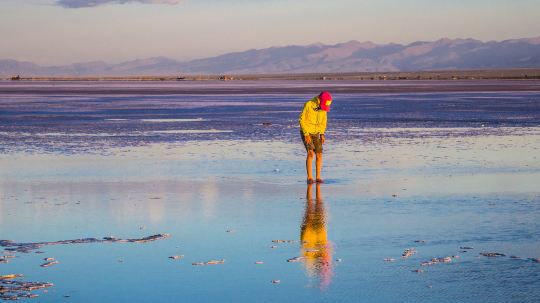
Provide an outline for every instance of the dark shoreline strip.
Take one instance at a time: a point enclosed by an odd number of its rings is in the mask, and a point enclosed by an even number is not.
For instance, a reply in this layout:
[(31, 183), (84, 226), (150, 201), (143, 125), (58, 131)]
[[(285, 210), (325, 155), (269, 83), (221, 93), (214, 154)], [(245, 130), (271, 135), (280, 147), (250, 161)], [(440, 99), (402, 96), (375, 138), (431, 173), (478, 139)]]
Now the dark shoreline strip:
[(22, 82), (15, 85), (0, 85), (0, 95), (135, 95), (221, 95), (240, 94), (244, 95), (261, 94), (311, 94), (315, 91), (319, 91), (322, 87), (335, 93), (353, 94), (424, 93), (461, 92), (540, 92), (540, 81), (534, 80), (482, 80), (460, 81), (434, 81), (407, 81), (399, 82), (380, 81), (372, 83), (356, 82), (322, 81), (301, 82), (296, 85), (291, 86), (286, 83), (259, 83), (253, 86), (245, 86), (233, 84), (229, 85), (218, 85), (214, 83), (170, 86), (148, 86), (116, 87), (105, 86), (75, 87), (69, 85), (74, 83), (63, 83), (67, 86), (58, 85), (44, 86), (29, 82)]

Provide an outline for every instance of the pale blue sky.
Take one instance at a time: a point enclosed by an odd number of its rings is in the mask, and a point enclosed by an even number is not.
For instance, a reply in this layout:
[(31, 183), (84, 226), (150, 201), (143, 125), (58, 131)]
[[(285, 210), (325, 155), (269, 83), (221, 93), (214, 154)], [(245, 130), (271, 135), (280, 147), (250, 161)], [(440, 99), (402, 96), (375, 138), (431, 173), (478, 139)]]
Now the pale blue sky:
[[(452, 1), (434, 0), (380, 0), (376, 1), (356, 0), (110, 0), (0, 0), (0, 59), (25, 60), (47, 65), (99, 60), (114, 62), (157, 56), (164, 56), (180, 60), (206, 57), (233, 51), (297, 44), (302, 45), (320, 42), (330, 44), (354, 40), (382, 43), (395, 42), (404, 44), (419, 40), (435, 40), (443, 37), (456, 38), (476, 38), (484, 41), (526, 37), (540, 36), (540, 0), (456, 0)], [(67, 8), (63, 6), (84, 6), (104, 2), (114, 3), (78, 8)], [(165, 4), (159, 2), (178, 3)]]

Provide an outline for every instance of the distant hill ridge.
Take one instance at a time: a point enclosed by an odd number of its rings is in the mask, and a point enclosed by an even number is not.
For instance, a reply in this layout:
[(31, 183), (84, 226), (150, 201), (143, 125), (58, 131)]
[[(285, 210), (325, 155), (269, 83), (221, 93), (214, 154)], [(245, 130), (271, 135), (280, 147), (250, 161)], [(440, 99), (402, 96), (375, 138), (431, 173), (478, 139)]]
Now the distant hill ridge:
[(42, 66), (29, 62), (24, 62), (8, 59), (0, 61), (0, 76), (5, 77), (19, 74), (26, 76), (120, 76), (210, 74), (260, 74), (342, 72), (375, 72), (441, 70), (476, 69), (535, 68), (540, 67), (540, 35), (539, 37), (485, 42), (473, 39), (451, 39), (445, 38), (435, 41), (420, 41), (405, 45), (392, 43), (388, 44), (377, 44), (370, 42), (351, 41), (332, 45), (326, 45), (318, 43), (304, 46), (295, 45), (262, 49), (254, 49), (241, 52), (230, 53), (214, 57), (183, 62), (163, 57), (157, 57), (128, 61), (116, 64), (109, 64), (101, 61), (89, 62), (60, 66)]

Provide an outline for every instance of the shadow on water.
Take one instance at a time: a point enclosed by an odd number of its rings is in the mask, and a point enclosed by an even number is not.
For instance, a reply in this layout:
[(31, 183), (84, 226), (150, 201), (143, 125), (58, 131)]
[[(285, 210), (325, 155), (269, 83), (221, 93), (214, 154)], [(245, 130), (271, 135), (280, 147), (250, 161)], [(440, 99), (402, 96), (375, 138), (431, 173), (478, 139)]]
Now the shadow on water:
[(330, 285), (333, 276), (332, 253), (332, 247), (331, 243), (328, 239), (327, 230), (326, 210), (321, 192), (321, 184), (316, 184), (315, 194), (315, 200), (312, 193), (313, 184), (307, 184), (305, 212), (301, 227), (300, 239), (302, 244), (301, 252), (304, 259), (304, 265), (308, 275), (311, 278), (317, 279), (319, 288), (324, 289)]

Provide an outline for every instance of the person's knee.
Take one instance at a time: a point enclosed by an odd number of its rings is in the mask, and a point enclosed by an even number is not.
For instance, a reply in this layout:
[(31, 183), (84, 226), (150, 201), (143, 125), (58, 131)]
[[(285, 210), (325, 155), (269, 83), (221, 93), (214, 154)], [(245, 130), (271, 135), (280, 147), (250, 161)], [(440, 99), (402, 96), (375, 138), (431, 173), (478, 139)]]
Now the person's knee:
[(309, 158), (313, 158), (315, 155), (314, 151), (310, 150), (309, 150), (307, 154), (308, 159)]
[(316, 153), (317, 160), (318, 159), (322, 159), (323, 155), (322, 151), (321, 153)]

